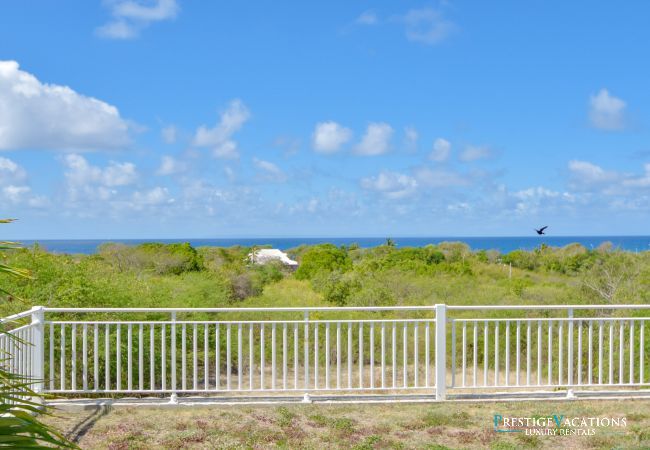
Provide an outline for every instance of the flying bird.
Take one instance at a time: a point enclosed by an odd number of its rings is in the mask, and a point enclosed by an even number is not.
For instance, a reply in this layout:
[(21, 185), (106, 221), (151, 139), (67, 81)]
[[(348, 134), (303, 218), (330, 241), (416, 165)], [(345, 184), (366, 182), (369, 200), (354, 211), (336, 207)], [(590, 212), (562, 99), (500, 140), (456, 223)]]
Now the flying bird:
[(544, 226), (539, 229), (534, 229), (538, 235), (545, 235), (544, 230), (549, 227), (548, 226)]

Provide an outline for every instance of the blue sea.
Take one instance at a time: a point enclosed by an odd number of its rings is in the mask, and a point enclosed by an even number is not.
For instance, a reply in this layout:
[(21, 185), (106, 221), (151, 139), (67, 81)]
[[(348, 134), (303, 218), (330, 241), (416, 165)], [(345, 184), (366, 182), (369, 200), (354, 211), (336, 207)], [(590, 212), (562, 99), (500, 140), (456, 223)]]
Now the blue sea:
[[(321, 243), (331, 243), (337, 245), (349, 245), (355, 243), (362, 247), (372, 247), (384, 244), (387, 238), (382, 237), (374, 237), (284, 238), (250, 238), (180, 239), (112, 239), (90, 240), (25, 240), (21, 241), (23, 245), (30, 246), (37, 242), (41, 246), (49, 251), (57, 253), (80, 254), (93, 254), (101, 244), (111, 242), (135, 245), (147, 242), (157, 242), (168, 243), (189, 242), (193, 247), (206, 246), (228, 247), (238, 245), (247, 247), (254, 246), (267, 245), (284, 250), (305, 244), (310, 245)], [(519, 249), (530, 250), (538, 247), (542, 244), (559, 247), (578, 242), (587, 248), (595, 248), (604, 242), (611, 242), (615, 247), (629, 251), (650, 251), (650, 236), (527, 236), (525, 237), (398, 237), (392, 238), (398, 247), (420, 247), (445, 241), (459, 241), (467, 243), (474, 250), (485, 250), (494, 249), (504, 253)]]

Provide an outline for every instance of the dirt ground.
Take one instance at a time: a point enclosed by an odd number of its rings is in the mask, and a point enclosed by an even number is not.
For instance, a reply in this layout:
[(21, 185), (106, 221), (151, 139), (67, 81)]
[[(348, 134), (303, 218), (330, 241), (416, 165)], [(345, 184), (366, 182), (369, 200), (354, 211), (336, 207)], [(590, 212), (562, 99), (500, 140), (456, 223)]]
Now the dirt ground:
[[(245, 405), (207, 406), (164, 408), (123, 406), (91, 411), (67, 412), (60, 411), (45, 421), (57, 426), (84, 449), (120, 449), (187, 448), (202, 449), (225, 448), (353, 448), (360, 449), (383, 448), (485, 448), (498, 449), (533, 448), (650, 448), (650, 400), (580, 401), (406, 403), (394, 404), (302, 404), (249, 406)], [(496, 432), (494, 425), (494, 414), (506, 417), (604, 417), (626, 418), (626, 427), (586, 427), (595, 433), (589, 436), (568, 435), (535, 436), (522, 432)]]

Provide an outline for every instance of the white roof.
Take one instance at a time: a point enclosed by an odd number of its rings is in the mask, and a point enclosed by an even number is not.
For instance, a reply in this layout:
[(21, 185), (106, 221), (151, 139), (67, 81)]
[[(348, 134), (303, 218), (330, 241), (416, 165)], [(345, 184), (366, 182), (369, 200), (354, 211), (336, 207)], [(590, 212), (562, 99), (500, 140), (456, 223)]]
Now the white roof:
[(264, 264), (270, 261), (279, 261), (287, 265), (293, 266), (297, 266), (298, 262), (291, 259), (289, 257), (287, 254), (278, 249), (259, 249), (253, 253), (249, 254), (249, 259), (255, 263), (260, 264)]

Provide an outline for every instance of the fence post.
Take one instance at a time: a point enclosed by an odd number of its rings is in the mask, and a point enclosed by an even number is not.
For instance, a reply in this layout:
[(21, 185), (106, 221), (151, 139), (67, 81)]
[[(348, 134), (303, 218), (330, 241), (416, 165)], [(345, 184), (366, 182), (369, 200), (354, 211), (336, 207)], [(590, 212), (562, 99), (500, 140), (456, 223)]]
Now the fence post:
[[(32, 330), (32, 338), (30, 343), (33, 347), (32, 350), (31, 373), (27, 374), (33, 382), (33, 390), (39, 394), (43, 392), (45, 383), (44, 378), (45, 371), (44, 368), (44, 308), (41, 306), (36, 306), (32, 308), (31, 320)], [(35, 400), (40, 403), (40, 397)]]
[(435, 339), (435, 374), (436, 400), (441, 401), (446, 399), (446, 342), (446, 304), (436, 304), (435, 307), (436, 332)]

